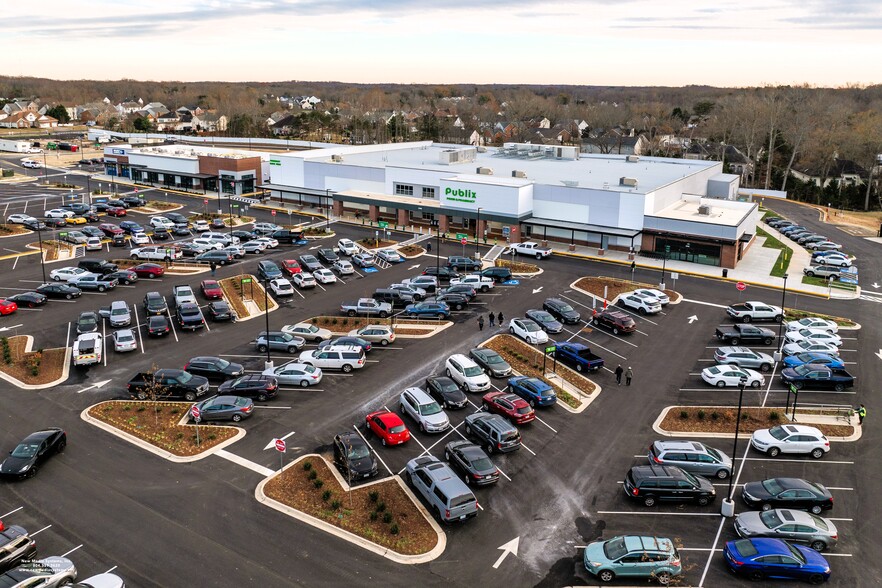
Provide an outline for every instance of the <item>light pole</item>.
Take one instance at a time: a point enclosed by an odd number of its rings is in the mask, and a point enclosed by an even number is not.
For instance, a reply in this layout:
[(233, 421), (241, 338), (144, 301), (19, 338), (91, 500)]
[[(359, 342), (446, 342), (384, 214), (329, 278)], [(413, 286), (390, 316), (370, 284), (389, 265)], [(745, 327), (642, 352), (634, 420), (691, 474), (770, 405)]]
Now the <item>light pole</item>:
[(779, 345), (777, 350), (774, 354), (773, 358), (776, 362), (781, 361), (782, 357), (783, 341), (784, 343), (783, 334), (785, 311), (786, 283), (787, 285), (788, 274), (783, 274), (783, 281), (781, 309), (781, 320), (779, 324), (779, 331), (778, 335), (779, 339)]
[(480, 231), (481, 213), (482, 207), (477, 207), (477, 218), (475, 232), (475, 247), (476, 249), (475, 258), (478, 259), (480, 254), (479, 251), (479, 235)]
[(721, 510), (721, 514), (726, 517), (730, 517), (734, 516), (733, 486), (735, 473), (736, 469), (735, 465), (742, 408), (743, 394), (747, 381), (747, 377), (742, 377), (739, 382), (739, 400), (736, 419), (732, 456), (732, 469), (729, 475), (729, 480), (727, 496), (723, 501)]

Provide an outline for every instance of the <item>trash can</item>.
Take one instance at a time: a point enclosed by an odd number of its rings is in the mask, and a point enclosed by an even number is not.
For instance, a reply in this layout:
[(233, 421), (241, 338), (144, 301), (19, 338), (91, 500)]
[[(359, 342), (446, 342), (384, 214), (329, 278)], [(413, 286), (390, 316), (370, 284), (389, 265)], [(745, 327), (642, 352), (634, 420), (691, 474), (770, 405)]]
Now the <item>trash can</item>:
[(728, 276), (728, 270), (727, 268), (723, 268), (722, 271), (722, 276), (723, 278), (727, 278)]

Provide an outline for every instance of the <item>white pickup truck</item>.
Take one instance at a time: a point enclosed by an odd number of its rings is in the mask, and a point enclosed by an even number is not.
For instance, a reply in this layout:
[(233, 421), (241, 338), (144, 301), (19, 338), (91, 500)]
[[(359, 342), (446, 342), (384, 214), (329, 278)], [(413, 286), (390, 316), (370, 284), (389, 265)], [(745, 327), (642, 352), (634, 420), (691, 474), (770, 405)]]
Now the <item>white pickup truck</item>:
[(74, 342), (73, 347), (72, 360), (74, 365), (81, 366), (85, 366), (97, 364), (102, 361), (103, 343), (101, 334), (94, 332), (79, 335)]
[(173, 259), (178, 259), (182, 257), (183, 253), (180, 249), (167, 247), (155, 246), (133, 248), (130, 253), (130, 258), (137, 260), (164, 261), (169, 261)]
[(511, 245), (511, 249), (515, 251), (516, 254), (521, 255), (533, 256), (537, 259), (542, 259), (551, 255), (552, 251), (550, 248), (546, 248), (540, 247), (538, 243), (534, 242), (524, 242)]
[(474, 288), (476, 291), (485, 292), (495, 287), (495, 283), (492, 278), (478, 274), (470, 274), (457, 278), (453, 278), (449, 281), (451, 286), (461, 284), (468, 285)]

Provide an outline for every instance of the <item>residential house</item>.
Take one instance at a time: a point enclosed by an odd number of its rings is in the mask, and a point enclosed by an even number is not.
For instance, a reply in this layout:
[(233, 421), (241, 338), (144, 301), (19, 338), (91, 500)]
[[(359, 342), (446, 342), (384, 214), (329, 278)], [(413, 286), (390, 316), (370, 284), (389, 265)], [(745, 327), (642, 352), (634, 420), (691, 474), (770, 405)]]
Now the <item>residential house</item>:
[(833, 162), (826, 174), (822, 168), (808, 166), (795, 166), (791, 171), (792, 176), (802, 181), (811, 183), (819, 187), (826, 187), (835, 181), (843, 185), (863, 185), (869, 176), (867, 170), (852, 160), (838, 158), (834, 158)]

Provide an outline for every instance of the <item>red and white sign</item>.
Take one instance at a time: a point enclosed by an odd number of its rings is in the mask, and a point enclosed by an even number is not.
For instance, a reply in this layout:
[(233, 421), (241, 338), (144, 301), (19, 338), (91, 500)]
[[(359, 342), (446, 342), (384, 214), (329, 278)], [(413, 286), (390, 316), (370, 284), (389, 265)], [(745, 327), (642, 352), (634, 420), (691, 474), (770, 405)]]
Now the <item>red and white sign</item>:
[(199, 421), (201, 418), (201, 413), (200, 409), (196, 406), (194, 405), (191, 410), (191, 414), (194, 420)]
[(467, 239), (466, 238), (462, 238), (461, 240), (461, 244), (464, 245), (468, 244), (467, 243)]
[(744, 282), (738, 282), (736, 285), (736, 289), (739, 291), (743, 291), (746, 290), (747, 286)]
[(280, 439), (276, 439), (275, 442), (275, 447), (278, 452), (280, 452), (284, 453), (286, 450), (286, 443), (284, 440)]
[(274, 209), (272, 210), (271, 211), (271, 215), (274, 216), (276, 215), (276, 210)]

